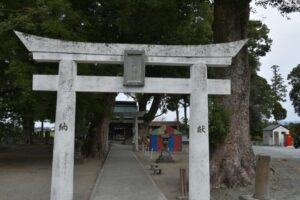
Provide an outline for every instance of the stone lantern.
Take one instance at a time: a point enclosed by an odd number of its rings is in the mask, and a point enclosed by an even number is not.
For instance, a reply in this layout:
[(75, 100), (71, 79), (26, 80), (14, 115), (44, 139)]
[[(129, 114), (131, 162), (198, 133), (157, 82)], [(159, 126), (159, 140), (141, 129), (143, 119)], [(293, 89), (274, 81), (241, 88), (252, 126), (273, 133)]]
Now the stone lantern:
[(173, 157), (172, 159), (171, 153), (168, 148), (169, 139), (169, 135), (166, 133), (161, 136), (163, 141), (163, 150), (162, 150), (160, 155), (156, 160), (157, 163), (170, 162), (174, 162)]

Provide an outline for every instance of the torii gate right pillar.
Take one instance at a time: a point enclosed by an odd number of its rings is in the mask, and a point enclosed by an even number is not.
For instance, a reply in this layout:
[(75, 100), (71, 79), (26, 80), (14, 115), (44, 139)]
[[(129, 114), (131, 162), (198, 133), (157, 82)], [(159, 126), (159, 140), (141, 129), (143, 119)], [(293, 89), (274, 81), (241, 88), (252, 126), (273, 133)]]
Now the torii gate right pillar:
[(190, 130), (189, 163), (189, 200), (198, 200), (202, 199), (209, 200), (210, 198), (210, 183), (209, 160), (209, 148), (208, 125), (208, 103), (207, 80), (207, 68), (205, 64), (202, 63), (191, 66), (190, 71), (191, 90), (190, 103)]

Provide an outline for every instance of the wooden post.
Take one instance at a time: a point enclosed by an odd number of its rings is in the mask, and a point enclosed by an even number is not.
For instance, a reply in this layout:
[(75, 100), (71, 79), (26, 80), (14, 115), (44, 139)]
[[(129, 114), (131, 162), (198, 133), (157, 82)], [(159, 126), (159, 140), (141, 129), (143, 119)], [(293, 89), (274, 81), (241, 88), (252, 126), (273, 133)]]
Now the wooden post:
[(255, 188), (254, 196), (252, 197), (259, 199), (269, 199), (269, 183), (270, 165), (270, 156), (258, 155), (257, 154), (256, 167)]
[(73, 200), (73, 182), (74, 160), (74, 143), (75, 117), (76, 95), (74, 88), (75, 78), (77, 74), (77, 67), (75, 62), (70, 60), (62, 60), (59, 64), (59, 78), (58, 82), (57, 103), (56, 111), (55, 128), (54, 144), (53, 157), (52, 174), (51, 187), (51, 200)]
[(186, 172), (185, 168), (180, 168), (180, 197), (178, 198), (183, 199), (187, 199), (187, 187), (186, 176)]
[(208, 121), (208, 105), (207, 82), (207, 69), (205, 64), (200, 63), (192, 66), (190, 70), (191, 82), (190, 112), (190, 130), (189, 163), (189, 200), (210, 200), (210, 179), (209, 164)]
[(255, 186), (255, 190), (254, 195), (243, 195), (239, 197), (239, 200), (271, 200), (271, 198), (269, 196), (269, 181), (270, 163), (271, 159), (270, 156), (261, 155), (257, 155), (256, 160), (256, 169)]

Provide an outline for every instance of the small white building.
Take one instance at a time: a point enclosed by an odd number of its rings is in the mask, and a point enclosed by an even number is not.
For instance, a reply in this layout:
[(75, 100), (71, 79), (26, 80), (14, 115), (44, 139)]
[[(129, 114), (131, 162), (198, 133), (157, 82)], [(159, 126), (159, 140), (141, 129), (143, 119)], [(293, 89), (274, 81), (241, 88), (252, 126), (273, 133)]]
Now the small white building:
[(289, 134), (289, 130), (286, 128), (280, 125), (271, 125), (263, 129), (263, 144), (266, 145), (284, 146), (285, 141), (286, 137), (287, 136), (284, 136)]

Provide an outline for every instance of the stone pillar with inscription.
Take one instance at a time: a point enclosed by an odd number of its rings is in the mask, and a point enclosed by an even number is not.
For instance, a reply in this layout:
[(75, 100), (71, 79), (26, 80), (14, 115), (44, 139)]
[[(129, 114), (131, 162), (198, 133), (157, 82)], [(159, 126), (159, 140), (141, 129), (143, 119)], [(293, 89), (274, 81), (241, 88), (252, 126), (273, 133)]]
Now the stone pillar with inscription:
[(200, 200), (198, 199), (209, 200), (210, 198), (210, 185), (209, 162), (209, 149), (208, 126), (208, 104), (207, 81), (207, 68), (205, 64), (200, 63), (195, 65), (191, 66), (190, 73), (191, 88), (190, 105), (190, 135), (189, 142), (190, 140), (189, 153), (189, 200)]
[(51, 190), (51, 200), (73, 200), (73, 185), (74, 163), (74, 142), (75, 116), (76, 94), (74, 88), (75, 78), (77, 74), (77, 66), (75, 62), (70, 60), (62, 60), (59, 64), (59, 69), (56, 113), (55, 124), (54, 146), (53, 155), (52, 171)]

